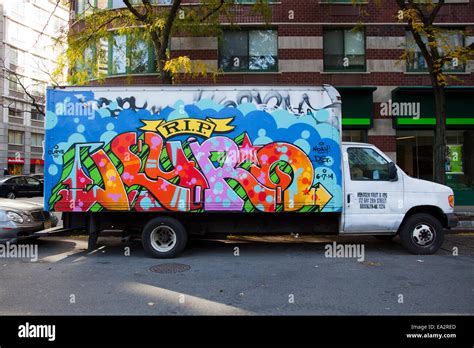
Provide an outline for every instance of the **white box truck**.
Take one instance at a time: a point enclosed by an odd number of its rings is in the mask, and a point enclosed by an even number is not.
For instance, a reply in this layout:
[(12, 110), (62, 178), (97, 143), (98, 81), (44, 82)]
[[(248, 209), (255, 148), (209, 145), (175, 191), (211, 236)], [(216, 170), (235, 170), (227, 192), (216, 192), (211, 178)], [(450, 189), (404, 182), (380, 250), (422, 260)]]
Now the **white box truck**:
[(429, 254), (436, 252), (443, 242), (444, 230), (456, 225), (453, 191), (449, 187), (409, 177), (386, 155), (371, 144), (341, 142), (341, 97), (335, 88), (325, 85), (280, 87), (262, 86), (77, 87), (49, 88), (47, 94), (45, 151), (45, 210), (62, 212), (65, 229), (85, 229), (89, 235), (89, 246), (93, 248), (100, 230), (118, 229), (131, 233), (141, 233), (143, 247), (152, 256), (162, 258), (176, 257), (184, 248), (189, 236), (211, 236), (227, 234), (290, 233), (393, 236), (399, 233), (402, 244), (412, 253)]

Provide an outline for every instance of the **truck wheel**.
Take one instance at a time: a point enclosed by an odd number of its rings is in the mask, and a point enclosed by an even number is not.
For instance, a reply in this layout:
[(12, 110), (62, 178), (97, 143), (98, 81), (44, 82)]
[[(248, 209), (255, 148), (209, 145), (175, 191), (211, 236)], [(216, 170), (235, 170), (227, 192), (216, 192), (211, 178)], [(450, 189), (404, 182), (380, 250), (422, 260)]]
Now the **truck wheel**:
[(433, 254), (440, 248), (444, 240), (444, 233), (442, 225), (438, 219), (428, 214), (419, 213), (411, 216), (405, 221), (400, 231), (400, 239), (403, 246), (410, 252), (414, 254)]
[(150, 256), (157, 258), (173, 258), (179, 255), (185, 247), (188, 239), (187, 233), (183, 225), (175, 219), (168, 217), (159, 217), (151, 220), (144, 227), (142, 234), (142, 243), (145, 250)]

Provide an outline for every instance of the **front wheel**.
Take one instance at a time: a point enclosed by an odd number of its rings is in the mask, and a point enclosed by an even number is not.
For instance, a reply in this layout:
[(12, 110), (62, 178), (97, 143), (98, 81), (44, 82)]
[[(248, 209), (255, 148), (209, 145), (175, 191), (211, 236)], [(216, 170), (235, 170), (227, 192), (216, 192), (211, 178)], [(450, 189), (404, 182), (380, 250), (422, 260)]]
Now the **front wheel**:
[(168, 217), (158, 217), (149, 221), (145, 226), (142, 233), (142, 243), (145, 250), (150, 256), (157, 258), (173, 258), (179, 255), (184, 250), (188, 238), (187, 233), (183, 225), (175, 219)]
[(16, 197), (16, 196), (15, 192), (12, 191), (8, 193), (7, 196), (8, 199), (15, 199)]
[(400, 231), (400, 239), (403, 246), (410, 252), (414, 254), (433, 254), (442, 246), (444, 239), (444, 234), (443, 227), (440, 221), (431, 215), (421, 213), (419, 214), (415, 214), (406, 219)]

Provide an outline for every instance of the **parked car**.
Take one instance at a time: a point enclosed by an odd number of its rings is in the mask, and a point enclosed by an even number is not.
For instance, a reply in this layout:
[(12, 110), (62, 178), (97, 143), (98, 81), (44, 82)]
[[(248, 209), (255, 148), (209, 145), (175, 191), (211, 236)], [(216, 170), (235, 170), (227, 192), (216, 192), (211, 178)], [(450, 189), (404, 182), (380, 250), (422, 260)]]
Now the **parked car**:
[(5, 198), (14, 199), (18, 197), (32, 197), (43, 196), (43, 183), (37, 179), (29, 176), (23, 175), (16, 175), (14, 176), (8, 176), (0, 178), (0, 196)]
[(44, 183), (44, 174), (31, 174), (30, 176), (38, 180), (42, 183)]
[(14, 242), (20, 239), (22, 239), (34, 237), (34, 233), (49, 228), (58, 226), (58, 218), (52, 213), (44, 211), (42, 204), (18, 200), (13, 201), (9, 199), (0, 198), (0, 242)]

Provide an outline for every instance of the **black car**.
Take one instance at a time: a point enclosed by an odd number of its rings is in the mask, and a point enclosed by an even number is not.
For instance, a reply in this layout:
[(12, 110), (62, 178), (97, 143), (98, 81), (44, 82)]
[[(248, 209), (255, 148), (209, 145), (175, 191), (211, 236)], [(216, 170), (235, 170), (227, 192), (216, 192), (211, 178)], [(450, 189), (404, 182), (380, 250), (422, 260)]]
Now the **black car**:
[(43, 196), (43, 183), (37, 179), (30, 176), (20, 175), (16, 175), (14, 176), (0, 177), (0, 197), (3, 197), (13, 199), (17, 197), (32, 197)]
[(40, 182), (44, 183), (44, 174), (31, 174), (30, 176), (34, 178), (39, 180)]

